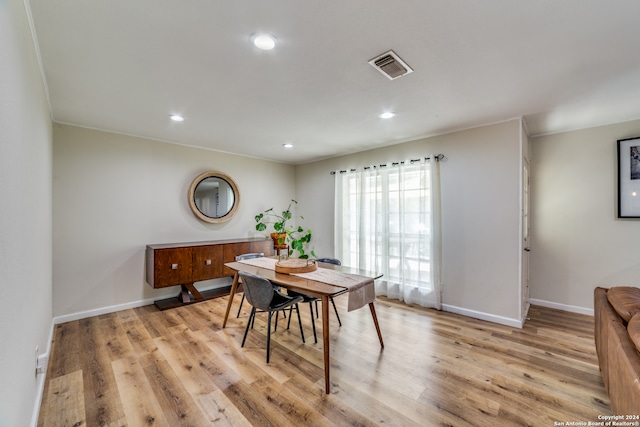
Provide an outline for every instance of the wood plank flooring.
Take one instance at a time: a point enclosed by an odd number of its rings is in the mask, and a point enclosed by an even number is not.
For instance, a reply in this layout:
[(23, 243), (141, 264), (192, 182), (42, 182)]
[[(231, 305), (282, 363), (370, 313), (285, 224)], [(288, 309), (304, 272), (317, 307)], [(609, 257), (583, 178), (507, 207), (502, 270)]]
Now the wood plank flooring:
[[(322, 344), (313, 342), (308, 304), (300, 307), (307, 343), (302, 344), (295, 314), (289, 331), (282, 319), (272, 338), (271, 362), (266, 365), (266, 314), (259, 314), (244, 348), (240, 347), (250, 306), (245, 304), (240, 318), (230, 317), (226, 329), (221, 328), (227, 297), (165, 311), (148, 306), (56, 325), (38, 426), (369, 426), (552, 426), (571, 421), (598, 421), (598, 415), (611, 414), (595, 354), (592, 317), (534, 306), (530, 310), (530, 319), (522, 330), (379, 298), (376, 307), (386, 348), (381, 349), (368, 308), (347, 313), (345, 296), (335, 298), (343, 324), (340, 328), (331, 309), (331, 394), (324, 393)], [(321, 322), (317, 321), (318, 335), (322, 337)]]

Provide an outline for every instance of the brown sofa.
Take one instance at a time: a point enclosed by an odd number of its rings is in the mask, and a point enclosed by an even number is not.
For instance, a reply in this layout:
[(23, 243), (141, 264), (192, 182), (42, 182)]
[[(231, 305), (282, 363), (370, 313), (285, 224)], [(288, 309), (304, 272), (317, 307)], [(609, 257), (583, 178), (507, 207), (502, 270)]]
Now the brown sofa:
[(621, 415), (640, 414), (640, 288), (620, 286), (607, 289), (596, 286), (594, 293), (595, 342), (600, 368), (606, 389), (609, 395), (613, 415)]

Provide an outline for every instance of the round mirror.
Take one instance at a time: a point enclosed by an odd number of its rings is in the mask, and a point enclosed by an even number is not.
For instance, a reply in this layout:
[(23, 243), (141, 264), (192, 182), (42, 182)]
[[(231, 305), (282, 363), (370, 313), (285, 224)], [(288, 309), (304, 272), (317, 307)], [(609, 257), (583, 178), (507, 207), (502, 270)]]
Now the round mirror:
[(235, 214), (239, 205), (240, 195), (236, 183), (226, 174), (219, 172), (206, 172), (195, 178), (190, 187), (189, 192), (189, 204), (191, 209), (196, 216), (202, 220), (211, 223), (219, 223), (227, 221)]

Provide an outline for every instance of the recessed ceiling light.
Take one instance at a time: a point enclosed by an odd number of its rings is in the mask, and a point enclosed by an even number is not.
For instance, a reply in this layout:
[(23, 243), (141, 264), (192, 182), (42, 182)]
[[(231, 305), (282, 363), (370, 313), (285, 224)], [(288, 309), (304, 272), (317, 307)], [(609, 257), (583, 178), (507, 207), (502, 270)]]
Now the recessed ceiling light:
[(379, 117), (383, 119), (388, 119), (393, 118), (396, 114), (392, 112), (386, 112), (379, 115)]
[(184, 121), (184, 117), (180, 115), (174, 114), (169, 116), (171, 120), (178, 122), (180, 122)]
[(288, 149), (293, 148), (293, 144), (289, 143), (284, 143), (286, 144), (282, 144), (283, 147)]
[(270, 34), (264, 33), (256, 33), (251, 36), (252, 43), (257, 47), (262, 50), (271, 50), (275, 47), (276, 43), (276, 38)]

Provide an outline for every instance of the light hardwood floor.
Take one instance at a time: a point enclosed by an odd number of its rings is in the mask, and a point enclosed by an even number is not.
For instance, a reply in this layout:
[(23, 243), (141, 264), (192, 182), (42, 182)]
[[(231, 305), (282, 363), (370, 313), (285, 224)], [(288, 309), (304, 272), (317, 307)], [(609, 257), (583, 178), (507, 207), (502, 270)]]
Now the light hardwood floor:
[[(266, 315), (260, 313), (243, 349), (240, 345), (250, 306), (245, 303), (240, 319), (231, 316), (225, 329), (221, 328), (227, 297), (160, 312), (153, 305), (56, 325), (38, 426), (342, 426), (442, 426), (553, 426), (566, 421), (598, 421), (598, 415), (611, 414), (595, 354), (592, 317), (532, 306), (529, 320), (521, 330), (448, 313), (413, 307), (381, 298), (375, 303), (386, 348), (381, 350), (368, 308), (346, 312), (346, 296), (336, 298), (343, 326), (339, 327), (331, 309), (331, 395), (324, 394), (322, 343), (314, 344), (307, 304), (300, 308), (308, 343), (301, 342), (295, 316), (289, 331), (282, 320), (272, 338), (271, 363), (265, 364)], [(321, 338), (321, 322), (316, 323)]]

